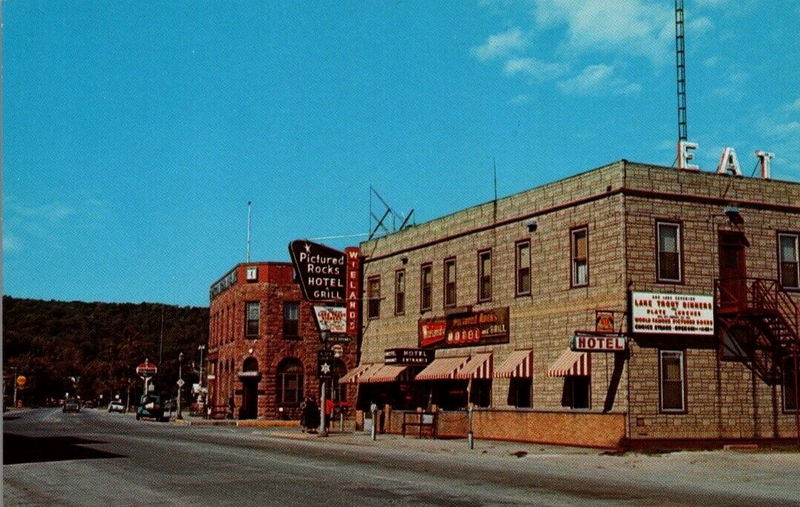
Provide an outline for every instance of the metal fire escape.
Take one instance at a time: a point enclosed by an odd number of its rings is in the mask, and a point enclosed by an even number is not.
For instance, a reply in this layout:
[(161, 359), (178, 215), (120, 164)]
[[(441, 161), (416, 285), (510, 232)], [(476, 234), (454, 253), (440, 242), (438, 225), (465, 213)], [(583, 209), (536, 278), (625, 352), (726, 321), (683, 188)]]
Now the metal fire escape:
[(792, 298), (780, 285), (776, 280), (748, 278), (715, 280), (715, 303), (720, 341), (720, 357), (742, 361), (767, 384), (772, 385), (781, 382), (783, 369), (790, 358), (796, 360), (796, 355), (800, 353), (800, 311)]

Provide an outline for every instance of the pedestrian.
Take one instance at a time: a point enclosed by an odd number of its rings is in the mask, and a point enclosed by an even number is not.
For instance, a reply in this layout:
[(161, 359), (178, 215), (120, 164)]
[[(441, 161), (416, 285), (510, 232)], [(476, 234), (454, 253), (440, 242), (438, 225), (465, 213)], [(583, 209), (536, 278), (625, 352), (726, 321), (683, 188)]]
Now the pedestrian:
[(234, 417), (235, 405), (234, 396), (230, 395), (228, 402), (228, 418), (233, 419)]
[(309, 398), (306, 403), (304, 420), (306, 428), (309, 433), (316, 433), (318, 428), (320, 424), (320, 415), (318, 406), (313, 398)]
[(324, 413), (325, 411), (325, 431), (330, 427), (331, 419), (333, 415), (334, 409), (334, 401), (329, 398), (325, 400)]
[(308, 419), (308, 410), (307, 408), (309, 400), (309, 396), (305, 396), (303, 400), (300, 405), (300, 425), (303, 432), (306, 432), (308, 424), (307, 425)]

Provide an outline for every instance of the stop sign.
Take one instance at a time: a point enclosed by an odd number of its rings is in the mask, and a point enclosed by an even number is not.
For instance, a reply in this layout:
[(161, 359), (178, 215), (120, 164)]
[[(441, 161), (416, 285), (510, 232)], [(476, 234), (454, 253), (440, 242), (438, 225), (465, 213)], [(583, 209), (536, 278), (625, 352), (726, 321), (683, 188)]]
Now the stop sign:
[(147, 360), (136, 368), (136, 373), (142, 377), (149, 377), (154, 376), (157, 372), (157, 365), (153, 364)]
[(21, 375), (17, 377), (16, 382), (17, 386), (21, 389), (22, 387), (23, 389), (26, 384), (27, 378), (24, 376)]

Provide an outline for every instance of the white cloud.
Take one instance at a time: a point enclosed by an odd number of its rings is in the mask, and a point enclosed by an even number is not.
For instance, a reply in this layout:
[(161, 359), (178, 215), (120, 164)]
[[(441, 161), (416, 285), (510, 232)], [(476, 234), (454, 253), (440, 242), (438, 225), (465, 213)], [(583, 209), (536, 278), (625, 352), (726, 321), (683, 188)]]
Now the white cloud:
[(748, 81), (750, 76), (746, 73), (731, 67), (722, 77), (724, 82), (719, 86), (712, 90), (712, 93), (722, 98), (739, 102), (744, 99)]
[(520, 94), (508, 100), (508, 104), (515, 105), (520, 105), (530, 103), (532, 99), (529, 95), (525, 94)]
[(507, 60), (504, 66), (504, 74), (512, 76), (520, 73), (531, 76), (538, 80), (542, 81), (559, 77), (567, 72), (569, 68), (564, 64), (543, 62), (534, 58), (529, 57), (527, 58), (515, 58)]
[(694, 19), (688, 23), (687, 27), (690, 32), (697, 33), (705, 32), (710, 30), (715, 27), (710, 18), (704, 16), (699, 18)]
[(788, 107), (789, 110), (798, 111), (800, 111), (800, 97), (799, 97), (791, 104)]
[(642, 0), (612, 0), (581, 2), (570, 0), (536, 0), (534, 14), (536, 20), (540, 27), (550, 28), (565, 24), (567, 32), (566, 45), (573, 51), (580, 53), (599, 50), (611, 51), (625, 55), (645, 57), (658, 64), (669, 62), (672, 55), (672, 46), (674, 39), (674, 12), (665, 4), (648, 3)]
[(505, 32), (497, 34), (490, 35), (483, 45), (471, 48), (471, 52), (479, 61), (486, 61), (501, 58), (509, 55), (516, 51), (521, 50), (528, 46), (528, 42), (524, 34), (520, 28), (514, 27)]
[(635, 83), (631, 83), (624, 79), (620, 78), (614, 76), (614, 67), (609, 65), (601, 64), (587, 66), (580, 74), (572, 78), (558, 83), (559, 87), (564, 93), (578, 95), (606, 95), (610, 93), (616, 95), (628, 95), (637, 93), (641, 91), (641, 86)]

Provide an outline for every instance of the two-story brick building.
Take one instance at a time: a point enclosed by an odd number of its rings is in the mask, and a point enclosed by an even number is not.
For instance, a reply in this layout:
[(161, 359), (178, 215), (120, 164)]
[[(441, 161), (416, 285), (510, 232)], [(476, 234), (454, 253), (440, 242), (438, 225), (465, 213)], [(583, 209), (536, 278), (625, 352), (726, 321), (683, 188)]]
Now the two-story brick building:
[[(292, 264), (277, 262), (240, 263), (210, 287), (210, 323), (208, 364), (209, 405), (224, 410), (232, 397), (236, 408), (234, 417), (244, 419), (299, 418), (299, 406), (305, 396), (320, 397), (320, 385), (317, 373), (317, 353), (323, 346), (310, 304), (305, 301), (295, 279)], [(338, 378), (355, 365), (355, 344), (344, 344), (342, 356), (335, 360), (327, 398), (346, 402), (347, 386), (338, 384)]]
[[(402, 411), (438, 408), (439, 434), (464, 435), (471, 428), (476, 437), (608, 447), (621, 445), (709, 443), (795, 438), (798, 430), (796, 360), (800, 339), (797, 308), (800, 303), (800, 184), (632, 163), (624, 160), (557, 182), (474, 207), (362, 243), (364, 298), (360, 364), (345, 379), (359, 385), (362, 409), (366, 400), (380, 400), (392, 408), (386, 428), (399, 431)], [(411, 362), (397, 361), (398, 354), (416, 358)], [(475, 406), (470, 423), (465, 407)]]

